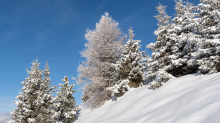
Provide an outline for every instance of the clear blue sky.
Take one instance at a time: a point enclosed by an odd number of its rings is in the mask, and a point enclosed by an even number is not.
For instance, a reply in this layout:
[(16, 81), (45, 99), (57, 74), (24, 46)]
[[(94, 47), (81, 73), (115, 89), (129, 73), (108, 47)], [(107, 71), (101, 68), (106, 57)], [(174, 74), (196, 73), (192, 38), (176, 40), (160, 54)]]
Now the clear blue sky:
[[(26, 69), (30, 69), (32, 61), (37, 58), (41, 64), (40, 69), (44, 69), (47, 59), (49, 62), (51, 83), (54, 85), (61, 83), (64, 76), (68, 76), (70, 78), (72, 76), (77, 76), (77, 66), (84, 60), (79, 53), (85, 48), (84, 45), (87, 42), (84, 36), (86, 29), (95, 30), (95, 24), (98, 23), (104, 12), (108, 12), (113, 19), (119, 22), (119, 26), (125, 34), (131, 25), (132, 26), (135, 34), (134, 40), (142, 40), (141, 44), (142, 46), (141, 50), (147, 50), (146, 45), (152, 42), (155, 42), (155, 37), (153, 33), (157, 28), (157, 20), (153, 17), (157, 14), (155, 6), (157, 6), (159, 2), (164, 5), (168, 6), (167, 11), (169, 15), (175, 14), (174, 7), (175, 5), (174, 0), (21, 0), (1, 0), (0, 3), (0, 80), (1, 84), (0, 89), (0, 113), (8, 113), (17, 107), (13, 102), (17, 99), (15, 98), (19, 93), (22, 87), (21, 83), (28, 76)], [(79, 90), (79, 86), (77, 86), (73, 89), (79, 91), (73, 95), (76, 99), (78, 105), (81, 103), (80, 97), (82, 92)], [(190, 2), (197, 4), (200, 0), (190, 0)], [(70, 80), (70, 84), (75, 83), (75, 80)], [(151, 53), (149, 49), (147, 53)]]

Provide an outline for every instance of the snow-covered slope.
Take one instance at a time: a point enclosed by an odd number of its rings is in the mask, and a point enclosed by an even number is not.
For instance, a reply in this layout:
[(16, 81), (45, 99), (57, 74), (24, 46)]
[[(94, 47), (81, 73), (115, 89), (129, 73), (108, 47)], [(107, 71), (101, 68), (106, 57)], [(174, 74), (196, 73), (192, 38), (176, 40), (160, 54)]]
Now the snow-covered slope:
[(82, 109), (81, 115), (75, 123), (220, 123), (220, 73), (216, 73), (211, 75), (188, 75), (178, 78), (172, 79), (159, 89), (155, 90), (151, 90), (146, 87), (141, 87), (130, 91), (125, 94), (121, 99), (116, 102), (106, 102), (105, 105), (99, 108), (92, 111)]

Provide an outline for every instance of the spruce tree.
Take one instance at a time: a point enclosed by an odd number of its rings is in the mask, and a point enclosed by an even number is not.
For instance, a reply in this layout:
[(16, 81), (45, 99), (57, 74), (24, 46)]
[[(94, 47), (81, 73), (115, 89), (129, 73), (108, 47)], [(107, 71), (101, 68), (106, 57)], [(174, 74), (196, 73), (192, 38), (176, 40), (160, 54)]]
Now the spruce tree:
[(195, 33), (196, 33), (200, 36), (198, 41), (197, 42), (196, 47), (197, 45), (197, 49), (193, 54), (192, 52), (192, 57), (189, 61), (188, 64), (192, 66), (195, 65), (199, 66), (198, 68), (198, 72), (203, 74), (219, 72), (220, 70), (220, 56), (219, 58), (220, 53), (219, 48), (220, 50), (220, 15), (220, 8), (219, 10), (220, 5), (220, 1), (218, 0), (200, 0), (201, 3), (197, 5), (197, 10), (199, 13), (196, 19), (197, 23)]
[(77, 92), (73, 90), (72, 90), (74, 86), (74, 84), (69, 85), (68, 77), (64, 76), (64, 79), (61, 80), (65, 83), (64, 84), (60, 83), (58, 84), (62, 87), (58, 89), (61, 91), (57, 93), (56, 103), (60, 104), (58, 105), (60, 106), (56, 107), (56, 111), (60, 113), (59, 118), (58, 116), (57, 120), (63, 122), (68, 123), (73, 120), (75, 120), (77, 115), (76, 115), (78, 110), (78, 106), (75, 106), (76, 102), (74, 96), (73, 98), (73, 93)]
[(170, 27), (169, 20), (170, 20), (170, 16), (168, 16), (165, 10), (166, 6), (164, 6), (159, 3), (159, 5), (160, 6), (156, 7), (159, 14), (156, 16), (154, 17), (158, 19), (158, 24), (159, 28), (153, 33), (156, 35), (157, 35), (155, 43), (151, 43), (146, 47), (153, 51), (151, 58), (147, 61), (147, 65), (146, 82), (149, 82), (156, 81), (156, 84), (158, 84), (162, 82), (165, 82), (174, 76), (170, 75), (172, 74), (167, 73), (165, 69), (164, 69), (170, 62), (169, 54), (170, 55), (172, 54), (170, 49), (173, 43), (168, 37), (169, 34), (168, 31)]
[(44, 72), (45, 78), (42, 78), (43, 74), (43, 71), (39, 69), (40, 62), (39, 64), (37, 58), (36, 61), (32, 62), (32, 66), (30, 72), (28, 69), (27, 72), (29, 75), (29, 77), (24, 79), (26, 80), (22, 82), (23, 86), (21, 90), (20, 95), (16, 97), (19, 100), (13, 102), (17, 105), (17, 109), (16, 109), (11, 113), (12, 117), (11, 116), (12, 120), (9, 122), (16, 123), (43, 123), (47, 122), (50, 123), (54, 122), (54, 118), (56, 113), (53, 109), (55, 98), (51, 95), (54, 93), (53, 89), (57, 86), (51, 87), (49, 75), (50, 74), (49, 70), (48, 63), (47, 64)]
[(184, 13), (184, 9), (183, 0), (175, 0), (175, 2), (176, 4), (174, 9), (176, 10), (176, 15), (174, 16), (178, 17), (175, 19), (179, 19), (181, 16), (182, 18), (182, 16)]
[(195, 33), (195, 26), (197, 23), (195, 20), (197, 13), (194, 12), (195, 8), (195, 6), (187, 1), (188, 2), (184, 2), (180, 0), (175, 2), (177, 3), (175, 7), (176, 13), (176, 17), (171, 21), (173, 22), (170, 26), (169, 30), (168, 31), (168, 37), (172, 42), (171, 46), (172, 45), (170, 49), (171, 53), (169, 57), (170, 59), (170, 64), (166, 67), (166, 71), (176, 77), (196, 72), (197, 66), (193, 66), (189, 67), (187, 63), (191, 57), (191, 53), (195, 51), (195, 47), (194, 47), (198, 39), (198, 35)]
[(219, 24), (219, 0), (202, 0), (197, 6), (193, 6), (192, 4), (187, 1), (186, 5), (184, 7), (184, 13), (182, 17), (180, 17), (179, 21), (181, 25), (180, 31), (180, 35), (175, 39), (178, 39), (178, 45), (177, 52), (173, 56), (172, 65), (176, 67), (167, 71), (175, 76), (179, 76), (197, 72), (203, 74), (210, 73), (214, 73), (220, 71), (219, 55), (220, 55), (218, 48), (219, 46), (220, 29)]
[(124, 44), (124, 49), (121, 55), (121, 59), (117, 62), (117, 75), (114, 81), (116, 81), (112, 87), (108, 88), (112, 93), (113, 95), (116, 94), (116, 96), (120, 97), (121, 96), (127, 91), (128, 91), (130, 87), (135, 88), (140, 86), (143, 82), (143, 73), (145, 57), (146, 56), (145, 51), (142, 52), (140, 51), (141, 45), (138, 44), (142, 41), (138, 40), (133, 40), (134, 35), (133, 32), (132, 28), (130, 26), (129, 33), (129, 39), (125, 45)]
[[(148, 61), (147, 68), (147, 74), (146, 81), (151, 82), (150, 85), (153, 89), (160, 87), (165, 82), (169, 80), (170, 78), (177, 77), (191, 73), (195, 73), (198, 66), (189, 66), (188, 63), (191, 57), (191, 53), (196, 51), (196, 44), (199, 38), (198, 34), (194, 33), (196, 28), (197, 23), (195, 18), (197, 14), (194, 12), (195, 8), (192, 3), (186, 2), (186, 4), (182, 0), (176, 1), (175, 11), (177, 16), (172, 19), (172, 23), (166, 23), (166, 25), (158, 24), (159, 28), (155, 31), (155, 35), (157, 35), (156, 42), (150, 44), (146, 46), (153, 51), (152, 56)], [(165, 7), (159, 4), (159, 7), (157, 7), (158, 12), (159, 10), (159, 15), (164, 11)], [(160, 16), (156, 16), (160, 23), (165, 21)], [(165, 12), (163, 17), (167, 16)]]

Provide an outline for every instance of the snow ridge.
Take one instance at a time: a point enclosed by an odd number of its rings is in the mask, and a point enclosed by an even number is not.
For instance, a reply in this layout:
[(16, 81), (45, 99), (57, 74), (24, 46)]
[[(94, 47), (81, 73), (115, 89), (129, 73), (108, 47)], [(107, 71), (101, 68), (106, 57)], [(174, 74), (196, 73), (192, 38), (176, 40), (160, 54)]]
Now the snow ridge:
[(220, 90), (219, 92), (220, 85), (219, 81), (220, 77), (220, 73), (216, 73), (209, 75), (200, 75), (192, 74), (177, 78), (174, 78), (168, 81), (165, 86), (163, 86), (156, 90), (152, 90), (147, 86), (140, 87), (136, 89), (132, 89), (128, 92), (116, 102), (112, 101), (106, 102), (103, 106), (92, 111), (88, 109), (85, 109), (81, 106), (82, 111), (81, 111), (79, 119), (74, 122), (77, 123), (216, 123), (220, 121), (220, 108), (219, 110), (220, 104)]

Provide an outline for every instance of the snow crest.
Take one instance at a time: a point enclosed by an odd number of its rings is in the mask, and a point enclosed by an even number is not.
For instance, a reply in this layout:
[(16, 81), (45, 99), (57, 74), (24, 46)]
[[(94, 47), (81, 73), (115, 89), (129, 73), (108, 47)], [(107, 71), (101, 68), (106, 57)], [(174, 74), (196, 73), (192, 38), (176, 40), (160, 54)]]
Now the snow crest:
[(220, 121), (220, 95), (219, 97), (220, 91), (220, 85), (219, 81), (220, 77), (220, 73), (217, 73), (209, 75), (199, 75), (193, 74), (169, 80), (166, 84), (166, 86), (163, 86), (156, 90), (152, 90), (148, 88), (148, 86), (141, 87), (128, 91), (119, 101), (115, 102), (108, 101), (101, 107), (92, 111), (87, 109), (82, 109), (80, 118), (74, 122), (77, 123), (216, 123)]

